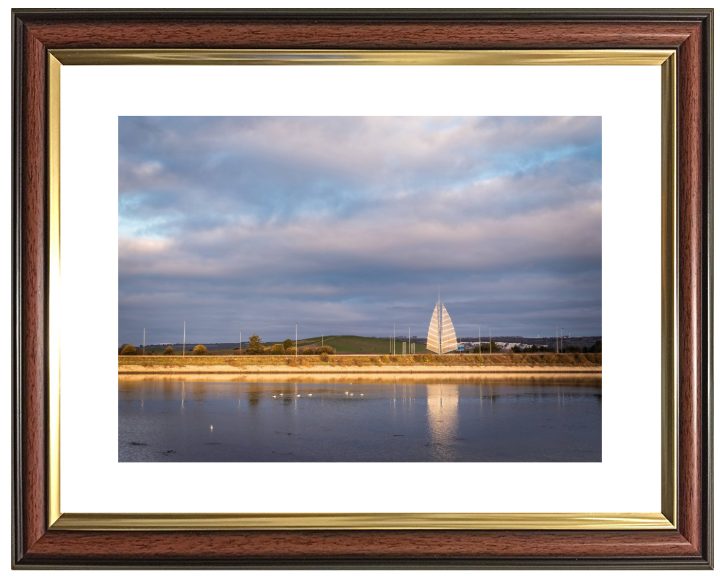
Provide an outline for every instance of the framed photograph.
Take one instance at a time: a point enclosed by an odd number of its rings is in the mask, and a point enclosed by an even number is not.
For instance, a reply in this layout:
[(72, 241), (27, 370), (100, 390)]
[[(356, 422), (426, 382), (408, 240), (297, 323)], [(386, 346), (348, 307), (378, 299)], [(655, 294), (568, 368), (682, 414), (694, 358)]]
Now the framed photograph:
[(13, 347), (13, 562), (15, 567), (419, 568), (707, 568), (712, 566), (712, 47), (712, 10), (14, 10), (13, 15)]

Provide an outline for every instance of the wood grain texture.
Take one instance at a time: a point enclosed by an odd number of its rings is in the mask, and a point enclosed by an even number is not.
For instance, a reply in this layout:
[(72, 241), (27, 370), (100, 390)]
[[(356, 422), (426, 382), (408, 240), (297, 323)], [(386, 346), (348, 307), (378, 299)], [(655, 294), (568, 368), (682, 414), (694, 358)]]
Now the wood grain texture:
[(29, 32), (50, 48), (191, 48), (358, 49), (465, 49), (608, 48), (622, 46), (628, 48), (676, 48), (687, 38), (695, 24), (673, 22), (653, 23), (622, 22), (618, 23), (512, 22), (469, 23), (363, 22), (357, 23), (276, 21), (270, 22), (234, 22), (194, 21), (190, 22), (115, 22), (67, 24), (38, 22), (28, 25)]
[(22, 194), (21, 206), (22, 214), (21, 264), (22, 270), (22, 378), (23, 476), (22, 480), (24, 532), (22, 542), (27, 549), (38, 540), (46, 530), (45, 493), (46, 480), (45, 433), (45, 381), (46, 367), (45, 348), (46, 316), (46, 220), (45, 143), (46, 139), (45, 112), (45, 47), (33, 37), (25, 36), (23, 44), (24, 99), (23, 103)]
[[(135, 532), (115, 533), (50, 531), (39, 541), (27, 560), (43, 559), (51, 556), (71, 563), (86, 560), (101, 563), (112, 561), (119, 553), (126, 562), (142, 562), (148, 558), (178, 563), (196, 559), (203, 563), (223, 565), (237, 563), (238, 559), (257, 561), (270, 557), (287, 562), (323, 558), (332, 562), (342, 559), (360, 561), (375, 559), (392, 564), (407, 558), (424, 559), (505, 559), (518, 557), (520, 550), (525, 558), (538, 560), (562, 557), (573, 559), (614, 558), (651, 558), (661, 556), (668, 562), (697, 559), (697, 551), (677, 531), (619, 532), (469, 531), (365, 531), (337, 532), (333, 531), (187, 532)], [(113, 546), (107, 546), (112, 538)]]
[[(16, 304), (21, 312), (15, 316), (16, 395), (14, 399), (15, 437), (21, 448), (15, 462), (14, 563), (19, 566), (126, 566), (427, 567), (581, 567), (708, 567), (712, 563), (711, 529), (710, 390), (709, 347), (709, 207), (711, 203), (711, 84), (712, 13), (707, 11), (620, 11), (505, 13), (499, 11), (425, 14), (325, 12), (300, 13), (44, 11), (15, 12), (14, 123), (16, 185), (14, 189), (15, 222)], [(678, 161), (679, 413), (679, 476), (678, 531), (383, 531), (137, 532), (92, 532), (48, 531), (46, 523), (46, 321), (47, 188), (45, 183), (47, 50), (51, 48), (161, 48), (406, 49), (633, 48), (678, 48)]]
[(708, 361), (703, 356), (703, 328), (707, 329), (703, 315), (703, 235), (702, 230), (704, 189), (703, 124), (703, 94), (702, 39), (699, 23), (696, 30), (682, 45), (678, 53), (680, 74), (678, 78), (679, 105), (678, 110), (678, 239), (679, 339), (680, 355), (678, 367), (680, 384), (679, 407), (681, 425), (679, 429), (680, 458), (679, 505), (678, 529), (699, 551), (703, 544), (702, 534), (704, 520), (701, 513), (703, 496), (703, 411), (708, 408), (703, 405), (703, 363)]

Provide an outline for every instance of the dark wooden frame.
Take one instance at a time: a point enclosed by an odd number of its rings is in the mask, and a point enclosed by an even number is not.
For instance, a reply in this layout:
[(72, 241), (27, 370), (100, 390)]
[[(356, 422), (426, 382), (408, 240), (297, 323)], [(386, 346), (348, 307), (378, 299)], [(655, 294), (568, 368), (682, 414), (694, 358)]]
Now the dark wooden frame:
[[(478, 567), (529, 568), (568, 567), (655, 567), (712, 568), (712, 317), (712, 145), (713, 115), (712, 66), (713, 10), (476, 10), (419, 11), (337, 10), (273, 11), (251, 10), (17, 10), (13, 12), (13, 466), (13, 566), (18, 567), (100, 567), (104, 566), (211, 567)], [(678, 372), (679, 376), (678, 517), (677, 530), (619, 531), (286, 531), (106, 532), (47, 530), (47, 425), (48, 320), (47, 51), (62, 48), (119, 48), (468, 49), (587, 49), (610, 48), (677, 49), (678, 61), (677, 128), (678, 174)]]

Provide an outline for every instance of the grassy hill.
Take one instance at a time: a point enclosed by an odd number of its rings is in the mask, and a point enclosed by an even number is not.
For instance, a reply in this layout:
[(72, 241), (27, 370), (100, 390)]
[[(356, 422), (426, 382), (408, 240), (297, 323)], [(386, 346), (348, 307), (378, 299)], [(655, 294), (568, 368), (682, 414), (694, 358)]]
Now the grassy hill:
[[(343, 335), (341, 336), (328, 336), (324, 337), (324, 344), (333, 347), (337, 353), (372, 354), (389, 354), (391, 350), (390, 340), (380, 338)], [(299, 348), (310, 346), (314, 347), (319, 346), (321, 342), (321, 338), (311, 338), (298, 341)], [(415, 353), (425, 353), (427, 350), (425, 344), (415, 343)], [(402, 338), (396, 339), (396, 353), (402, 353)]]
[[(335, 349), (337, 353), (368, 354), (390, 354), (391, 350), (390, 339), (343, 335), (337, 336), (314, 337), (298, 340), (298, 345), (301, 351), (307, 347), (319, 347), (322, 341)], [(214, 354), (222, 354), (233, 355), (233, 349), (238, 344), (206, 344), (208, 350)], [(165, 346), (150, 345), (146, 347), (146, 353), (161, 354), (165, 350)], [(425, 344), (415, 343), (415, 352), (418, 354), (427, 352)], [(401, 355), (403, 338), (397, 337), (396, 342), (396, 353)], [(176, 355), (182, 354), (182, 345), (173, 345)], [(185, 354), (190, 355), (195, 344), (187, 344)], [(262, 342), (266, 346), (270, 346), (275, 342)], [(245, 342), (244, 347), (248, 346)]]

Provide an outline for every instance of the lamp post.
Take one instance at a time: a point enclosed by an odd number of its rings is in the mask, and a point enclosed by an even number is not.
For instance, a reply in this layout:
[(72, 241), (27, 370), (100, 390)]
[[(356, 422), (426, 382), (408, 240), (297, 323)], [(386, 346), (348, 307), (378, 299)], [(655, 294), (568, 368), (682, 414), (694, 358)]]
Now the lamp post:
[(185, 355), (185, 347), (186, 329), (186, 321), (184, 321), (183, 324), (183, 358)]
[(143, 332), (143, 354), (142, 354), (144, 357), (145, 345), (145, 336), (146, 330), (144, 327)]
[(296, 325), (296, 358), (298, 354), (298, 345), (297, 328), (297, 322)]

